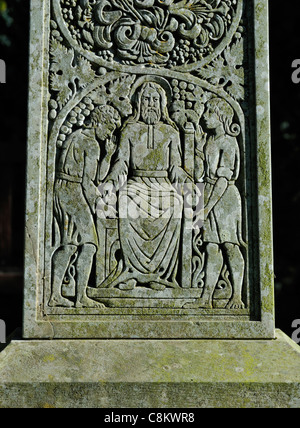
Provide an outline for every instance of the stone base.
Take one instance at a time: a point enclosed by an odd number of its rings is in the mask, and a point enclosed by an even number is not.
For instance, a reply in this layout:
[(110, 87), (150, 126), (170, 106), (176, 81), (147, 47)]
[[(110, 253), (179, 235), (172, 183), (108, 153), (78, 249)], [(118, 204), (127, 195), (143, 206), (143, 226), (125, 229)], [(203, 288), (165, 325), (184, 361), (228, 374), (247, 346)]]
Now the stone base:
[(14, 340), (0, 353), (0, 408), (7, 408), (163, 408), (243, 408), (250, 407), (273, 408), (278, 407), (287, 408), (300, 407), (300, 348), (281, 331), (276, 330), (276, 340), (55, 340)]

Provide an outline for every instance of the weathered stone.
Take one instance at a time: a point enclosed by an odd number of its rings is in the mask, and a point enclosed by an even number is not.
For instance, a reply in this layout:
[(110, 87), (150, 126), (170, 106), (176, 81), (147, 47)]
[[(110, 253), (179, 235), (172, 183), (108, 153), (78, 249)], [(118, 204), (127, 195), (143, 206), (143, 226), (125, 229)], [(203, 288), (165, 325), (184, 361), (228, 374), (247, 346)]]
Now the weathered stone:
[(276, 331), (276, 340), (108, 340), (15, 340), (1, 353), (0, 364), (0, 407), (85, 408), (180, 408), (184, 409), (195, 408), (298, 408), (300, 404), (300, 348), (280, 331)]
[(300, 348), (274, 327), (269, 100), (267, 0), (46, 0), (41, 3), (31, 2), (31, 45), (25, 274), (25, 292), (23, 338), (14, 340), (0, 354), (0, 407), (300, 407)]
[(46, 0), (41, 7), (32, 2), (30, 113), (28, 171), (24, 338), (274, 338), (274, 328), (269, 123), (267, 2), (199, 0), (183, 1), (84, 1)]

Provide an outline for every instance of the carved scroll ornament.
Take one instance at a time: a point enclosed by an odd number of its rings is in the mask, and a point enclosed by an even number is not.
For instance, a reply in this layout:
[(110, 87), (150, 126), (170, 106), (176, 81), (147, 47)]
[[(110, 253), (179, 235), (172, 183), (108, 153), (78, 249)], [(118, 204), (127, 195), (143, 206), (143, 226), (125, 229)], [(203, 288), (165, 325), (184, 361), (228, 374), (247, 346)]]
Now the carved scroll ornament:
[(71, 36), (78, 45), (108, 62), (116, 61), (125, 64), (139, 64), (162, 65), (169, 67), (174, 67), (189, 63), (196, 63), (210, 57), (229, 34), (236, 31), (240, 15), (240, 7), (237, 1), (223, 0), (85, 0), (78, 1), (73, 0), (61, 0), (58, 12), (62, 17)]

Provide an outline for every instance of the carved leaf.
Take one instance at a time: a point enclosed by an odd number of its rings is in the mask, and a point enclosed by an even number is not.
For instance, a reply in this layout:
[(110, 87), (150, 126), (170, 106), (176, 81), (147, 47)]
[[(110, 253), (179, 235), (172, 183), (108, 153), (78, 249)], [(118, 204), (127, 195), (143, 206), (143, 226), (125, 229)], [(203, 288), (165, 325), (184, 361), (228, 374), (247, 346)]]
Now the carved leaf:
[(61, 72), (66, 78), (70, 72), (70, 68), (73, 68), (74, 52), (73, 50), (69, 50), (58, 41), (56, 39), (52, 39), (50, 47), (50, 52), (52, 59), (50, 70), (55, 73)]
[(122, 75), (121, 77), (110, 82), (106, 85), (99, 86), (96, 90), (89, 94), (89, 96), (95, 105), (102, 105), (109, 104), (113, 106), (119, 112), (122, 117), (126, 117), (132, 113), (132, 106), (131, 101), (129, 95), (134, 81), (136, 77), (135, 75)]
[(216, 85), (220, 84), (220, 82), (224, 76), (224, 59), (221, 57), (219, 57), (213, 61), (212, 65), (208, 65), (207, 67), (200, 70), (199, 70), (198, 74), (203, 78), (209, 81), (211, 84)]
[(78, 84), (80, 88), (83, 88), (95, 78), (95, 73), (93, 70), (89, 61), (81, 56), (80, 55), (77, 59), (76, 63), (76, 78), (77, 76), (79, 82)]
[(108, 89), (111, 102), (118, 110), (123, 116), (128, 116), (126, 115), (131, 114), (132, 108), (129, 98), (129, 95), (133, 81), (134, 81), (136, 76), (124, 75), (117, 79), (111, 82)]
[(237, 100), (244, 99), (244, 70), (242, 66), (243, 64), (243, 40), (240, 39), (230, 47), (226, 48), (222, 56), (220, 56), (209, 65), (198, 71), (199, 75), (214, 85), (219, 85), (225, 89), (231, 96)]
[[(57, 99), (57, 101), (59, 108), (62, 108), (69, 100), (72, 96), (72, 91), (68, 85), (64, 85), (60, 75), (59, 75), (53, 74), (50, 79), (51, 87), (53, 90), (58, 92)], [(68, 83), (67, 80), (66, 83)]]
[(92, 46), (94, 46), (95, 43), (93, 38), (90, 32), (86, 30), (83, 29), (82, 32), (82, 34), (85, 40)]
[(72, 95), (73, 90), (69, 87), (74, 84), (73, 69), (74, 51), (69, 50), (65, 47), (59, 42), (54, 39), (51, 42), (50, 52), (52, 59), (50, 70), (53, 74), (51, 74), (50, 79), (51, 87), (53, 90), (58, 92), (57, 99), (58, 104), (61, 109), (67, 102), (68, 102)]
[(243, 49), (243, 39), (240, 39), (230, 47), (226, 48), (224, 52), (224, 56), (226, 61), (228, 65), (233, 67), (242, 66), (243, 64), (243, 54), (244, 56)]
[(60, 109), (64, 106), (76, 92), (79, 89), (84, 87), (95, 77), (95, 73), (87, 60), (80, 56), (76, 58), (73, 49), (68, 49), (55, 39), (51, 40), (50, 53), (52, 61), (50, 68), (51, 74), (50, 79), (51, 89), (58, 92), (57, 97), (57, 102)]
[(235, 70), (235, 72), (231, 74), (230, 79), (229, 79), (231, 83), (226, 88), (228, 92), (231, 96), (237, 100), (244, 99), (245, 92), (244, 91), (244, 71), (242, 68), (240, 69)]
[(224, 54), (227, 66), (225, 68), (225, 73), (227, 81), (231, 83), (227, 86), (227, 90), (230, 95), (234, 98), (238, 100), (244, 98), (244, 69), (242, 68), (243, 62), (243, 39), (239, 39), (232, 46), (225, 49)]

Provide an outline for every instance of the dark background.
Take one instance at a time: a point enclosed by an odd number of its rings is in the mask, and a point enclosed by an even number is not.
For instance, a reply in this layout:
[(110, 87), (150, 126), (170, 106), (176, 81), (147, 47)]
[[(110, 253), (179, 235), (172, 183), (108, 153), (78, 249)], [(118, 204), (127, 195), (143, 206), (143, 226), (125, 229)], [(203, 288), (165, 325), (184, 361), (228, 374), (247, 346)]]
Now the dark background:
[[(300, 246), (300, 188), (299, 184), (300, 164), (300, 86), (293, 83), (291, 79), (292, 71), (291, 65), (294, 59), (300, 58), (299, 14), (300, 10), (299, 0), (290, 0), (283, 4), (282, 0), (270, 0), (270, 39), (271, 87), (272, 143), (273, 185), (274, 237), (276, 309), (276, 326), (291, 336), (292, 331), (291, 324), (294, 319), (300, 319)], [(0, 0), (0, 58), (7, 63), (7, 84), (0, 84), (0, 318), (6, 321), (8, 334), (22, 325), (23, 253), (24, 242), (25, 180), (27, 119), (29, 13), (29, 0)]]

